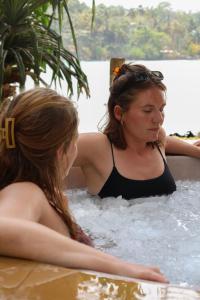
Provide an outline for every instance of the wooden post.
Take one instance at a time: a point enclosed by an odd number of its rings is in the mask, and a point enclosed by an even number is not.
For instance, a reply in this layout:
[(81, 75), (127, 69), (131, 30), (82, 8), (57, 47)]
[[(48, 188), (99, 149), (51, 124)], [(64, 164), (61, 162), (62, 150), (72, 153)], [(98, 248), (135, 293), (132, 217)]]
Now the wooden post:
[(115, 75), (114, 75), (113, 71), (115, 68), (116, 67), (121, 67), (123, 63), (124, 64), (125, 63), (125, 59), (123, 58), (111, 58), (110, 63), (110, 86), (112, 83), (113, 79)]

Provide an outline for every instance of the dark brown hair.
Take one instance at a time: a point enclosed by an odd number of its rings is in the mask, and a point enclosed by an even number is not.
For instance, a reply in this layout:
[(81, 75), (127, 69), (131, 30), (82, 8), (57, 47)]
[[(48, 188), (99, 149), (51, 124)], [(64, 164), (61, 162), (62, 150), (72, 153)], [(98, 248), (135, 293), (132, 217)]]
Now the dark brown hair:
[(110, 88), (110, 94), (108, 102), (108, 119), (104, 129), (103, 133), (107, 135), (110, 141), (118, 148), (122, 149), (126, 149), (127, 145), (124, 135), (123, 128), (119, 120), (116, 119), (114, 113), (114, 106), (119, 105), (124, 113), (129, 109), (130, 104), (135, 100), (137, 96), (140, 92), (151, 88), (156, 87), (160, 88), (162, 91), (166, 91), (166, 86), (162, 83), (160, 78), (153, 74), (155, 73), (142, 65), (132, 64), (123, 64), (118, 70), (118, 72)]
[(0, 190), (11, 183), (27, 181), (32, 182), (39, 186), (44, 192), (50, 204), (54, 206), (66, 223), (70, 231), (71, 236), (75, 238), (76, 230), (76, 225), (69, 212), (67, 204), (62, 192), (62, 184), (63, 180), (57, 157), (57, 151), (62, 145), (66, 152), (72, 140), (76, 137), (77, 133), (78, 119), (76, 110), (72, 102), (61, 96), (51, 89), (45, 88), (37, 88), (22, 93), (15, 97), (11, 102), (7, 109), (2, 113), (0, 123), (4, 129), (6, 118), (14, 118), (15, 122), (14, 127), (14, 135), (16, 147), (12, 149), (7, 149), (5, 141), (3, 139), (0, 144)]

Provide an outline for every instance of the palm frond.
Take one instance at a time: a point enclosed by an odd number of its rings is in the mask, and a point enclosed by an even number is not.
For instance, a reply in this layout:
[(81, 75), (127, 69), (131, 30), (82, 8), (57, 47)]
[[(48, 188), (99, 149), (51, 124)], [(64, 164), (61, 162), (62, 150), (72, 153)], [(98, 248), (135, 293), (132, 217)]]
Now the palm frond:
[[(77, 81), (78, 96), (83, 90), (89, 97), (89, 89), (86, 75), (81, 68), (78, 56), (78, 50), (75, 32), (71, 18), (67, 0), (0, 0), (0, 98), (2, 94), (2, 86), (4, 82), (4, 74), (5, 70), (14, 70), (15, 75), (18, 74), (20, 86), (25, 84), (27, 74), (31, 76), (36, 84), (42, 82), (46, 84), (41, 75), (49, 67), (52, 72), (51, 83), (58, 81), (61, 85), (64, 79), (67, 83), (67, 88), (70, 95), (73, 94), (73, 87), (72, 80), (74, 77)], [(63, 47), (62, 37), (61, 33), (63, 16), (64, 12), (66, 14), (71, 31), (76, 52), (76, 56)], [(59, 25), (59, 33), (51, 28), (52, 20), (58, 17)], [(94, 7), (95, 0), (93, 0), (93, 17), (95, 12)], [(52, 12), (49, 13), (48, 7), (52, 7)], [(92, 25), (94, 20), (93, 18)], [(10, 81), (11, 80), (6, 77)]]
[(78, 50), (76, 37), (73, 25), (69, 11), (67, 3), (67, 1), (64, 1), (64, 7), (67, 14), (68, 19), (71, 31), (74, 44), (77, 57), (78, 57)]

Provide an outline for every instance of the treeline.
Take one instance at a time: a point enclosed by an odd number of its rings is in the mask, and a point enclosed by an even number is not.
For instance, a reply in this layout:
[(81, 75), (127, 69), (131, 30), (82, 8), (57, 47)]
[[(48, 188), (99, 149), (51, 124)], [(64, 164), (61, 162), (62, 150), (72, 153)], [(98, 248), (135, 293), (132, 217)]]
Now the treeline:
[[(121, 6), (113, 6), (107, 7), (103, 4), (96, 6), (96, 14), (93, 29), (91, 32), (91, 8), (77, 0), (70, 0), (69, 5), (71, 17), (74, 25), (79, 51), (80, 60), (106, 60), (112, 57), (124, 57), (131, 60), (138, 59), (185, 59), (194, 59), (200, 57), (200, 13), (188, 13), (180, 11), (173, 11), (169, 3), (165, 2), (160, 3), (156, 8), (145, 8), (141, 6), (131, 9), (126, 9)], [(64, 42), (68, 49), (74, 51), (73, 41), (70, 31), (69, 24), (66, 22), (63, 29), (63, 36)]]

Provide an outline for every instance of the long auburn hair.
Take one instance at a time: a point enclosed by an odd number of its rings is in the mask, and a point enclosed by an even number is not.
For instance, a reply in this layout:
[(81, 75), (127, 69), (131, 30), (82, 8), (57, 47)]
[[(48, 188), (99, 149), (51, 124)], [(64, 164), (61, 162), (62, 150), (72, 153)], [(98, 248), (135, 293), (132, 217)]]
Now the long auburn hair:
[[(116, 75), (110, 88), (110, 94), (107, 107), (108, 113), (108, 119), (103, 129), (103, 133), (107, 135), (109, 139), (114, 146), (120, 149), (126, 149), (127, 143), (124, 136), (123, 127), (120, 121), (115, 118), (114, 111), (114, 106), (119, 105), (124, 113), (129, 109), (130, 105), (136, 98), (139, 93), (154, 87), (157, 87), (163, 91), (166, 91), (166, 86), (159, 80), (154, 76), (151, 75), (151, 71), (143, 65), (135, 64), (123, 64)], [(139, 77), (141, 73), (142, 74), (147, 74), (148, 76), (147, 80), (137, 80), (136, 73)]]
[(67, 202), (63, 195), (63, 180), (57, 157), (57, 150), (62, 146), (63, 151), (66, 152), (72, 140), (76, 137), (77, 133), (78, 119), (76, 110), (72, 102), (68, 100), (64, 97), (59, 95), (53, 90), (46, 88), (36, 88), (22, 93), (15, 97), (8, 106), (1, 114), (0, 124), (4, 129), (6, 118), (14, 118), (15, 122), (14, 127), (14, 136), (16, 147), (12, 149), (7, 149), (5, 141), (3, 139), (0, 144), (0, 189), (12, 183), (28, 181), (36, 184), (43, 190), (49, 202), (55, 208), (66, 223), (69, 229), (72, 238), (76, 238), (77, 226), (70, 213), (68, 207)]

